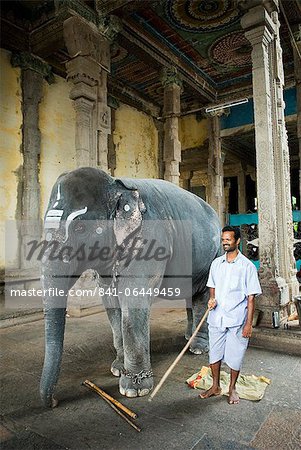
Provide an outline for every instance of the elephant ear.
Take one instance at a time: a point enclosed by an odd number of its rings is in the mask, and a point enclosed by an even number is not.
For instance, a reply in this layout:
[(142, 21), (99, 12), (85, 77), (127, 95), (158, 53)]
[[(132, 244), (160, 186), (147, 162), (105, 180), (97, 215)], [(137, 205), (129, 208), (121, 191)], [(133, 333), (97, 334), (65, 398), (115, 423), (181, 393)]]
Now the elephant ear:
[(114, 220), (114, 231), (116, 239), (118, 245), (120, 245), (135, 233), (138, 231), (141, 226), (142, 220), (142, 214), (147, 210), (141, 198), (137, 186), (130, 180), (116, 180), (117, 187), (119, 184), (117, 202), (112, 216)]

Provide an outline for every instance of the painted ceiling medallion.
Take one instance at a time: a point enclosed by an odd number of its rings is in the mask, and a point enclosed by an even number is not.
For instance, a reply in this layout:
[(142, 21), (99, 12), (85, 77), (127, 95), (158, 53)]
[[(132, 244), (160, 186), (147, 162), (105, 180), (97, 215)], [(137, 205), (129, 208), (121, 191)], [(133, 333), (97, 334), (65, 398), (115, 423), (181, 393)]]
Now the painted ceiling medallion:
[(239, 67), (246, 66), (251, 64), (251, 46), (245, 37), (243, 32), (234, 32), (224, 36), (216, 41), (214, 43), (209, 50), (209, 56), (213, 61), (223, 65), (230, 66)]
[(235, 7), (234, 0), (168, 0), (166, 6), (166, 13), (173, 24), (184, 31), (204, 31), (206, 32), (215, 31), (229, 25), (231, 25), (239, 19), (240, 15), (239, 11)]

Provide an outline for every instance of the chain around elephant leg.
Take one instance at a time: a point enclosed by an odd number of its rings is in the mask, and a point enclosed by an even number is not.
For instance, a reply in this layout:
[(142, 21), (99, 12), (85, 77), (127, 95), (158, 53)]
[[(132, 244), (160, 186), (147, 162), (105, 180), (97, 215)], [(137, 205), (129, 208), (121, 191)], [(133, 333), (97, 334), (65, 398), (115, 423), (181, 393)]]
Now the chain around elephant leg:
[(153, 374), (152, 370), (142, 370), (138, 373), (134, 373), (124, 369), (121, 375), (120, 384), (120, 393), (128, 397), (135, 397), (140, 396), (140, 397), (148, 395), (153, 388)]

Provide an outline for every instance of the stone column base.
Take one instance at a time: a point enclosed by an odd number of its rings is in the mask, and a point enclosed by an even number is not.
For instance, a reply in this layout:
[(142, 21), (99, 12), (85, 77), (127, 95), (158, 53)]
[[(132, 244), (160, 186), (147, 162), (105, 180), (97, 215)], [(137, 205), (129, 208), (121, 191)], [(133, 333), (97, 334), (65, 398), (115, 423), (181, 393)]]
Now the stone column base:
[(287, 317), (287, 307), (289, 304), (289, 290), (288, 285), (283, 278), (278, 277), (277, 279), (273, 276), (271, 270), (267, 269), (263, 270), (259, 270), (259, 277), (262, 290), (263, 293), (258, 298), (256, 302), (256, 308), (259, 312), (258, 325), (260, 327), (266, 327), (273, 328), (273, 313), (278, 311), (280, 319)]

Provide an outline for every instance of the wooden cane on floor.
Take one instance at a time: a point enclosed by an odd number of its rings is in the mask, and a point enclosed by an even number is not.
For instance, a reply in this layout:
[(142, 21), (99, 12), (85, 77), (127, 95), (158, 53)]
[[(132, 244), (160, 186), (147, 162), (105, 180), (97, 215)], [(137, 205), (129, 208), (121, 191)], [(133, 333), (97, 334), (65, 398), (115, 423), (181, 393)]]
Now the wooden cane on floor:
[(97, 393), (102, 399), (108, 403), (111, 408), (115, 410), (115, 412), (119, 415), (130, 425), (137, 431), (140, 432), (141, 428), (139, 427), (130, 420), (122, 411), (123, 411), (131, 417), (136, 418), (137, 414), (133, 412), (109, 395), (89, 380), (85, 380), (82, 384)]
[(177, 357), (167, 370), (154, 390), (151, 394), (148, 400), (149, 401), (151, 401), (155, 396), (158, 392), (169, 375), (180, 360), (189, 347), (191, 343), (200, 329), (207, 317), (210, 310), (208, 308), (197, 326), (194, 332), (188, 341), (185, 346)]

